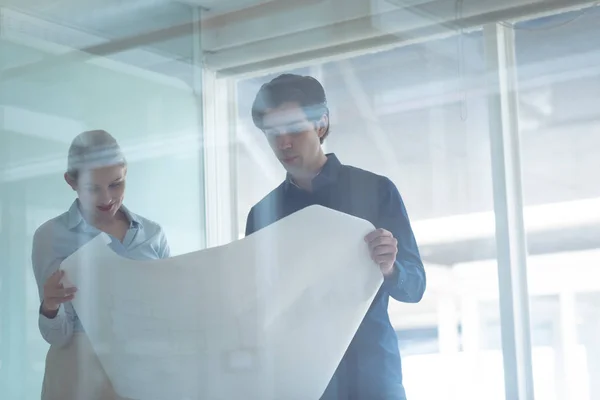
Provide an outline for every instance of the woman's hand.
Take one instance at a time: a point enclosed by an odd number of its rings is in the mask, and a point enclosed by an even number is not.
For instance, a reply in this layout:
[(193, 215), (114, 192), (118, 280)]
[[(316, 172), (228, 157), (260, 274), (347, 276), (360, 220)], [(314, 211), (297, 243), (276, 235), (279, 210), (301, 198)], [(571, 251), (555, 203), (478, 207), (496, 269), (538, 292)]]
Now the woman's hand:
[(54, 318), (56, 315), (61, 304), (73, 300), (77, 289), (76, 287), (65, 288), (61, 282), (64, 275), (64, 270), (58, 270), (50, 276), (44, 285), (43, 301), (41, 308), (43, 314), (50, 318)]

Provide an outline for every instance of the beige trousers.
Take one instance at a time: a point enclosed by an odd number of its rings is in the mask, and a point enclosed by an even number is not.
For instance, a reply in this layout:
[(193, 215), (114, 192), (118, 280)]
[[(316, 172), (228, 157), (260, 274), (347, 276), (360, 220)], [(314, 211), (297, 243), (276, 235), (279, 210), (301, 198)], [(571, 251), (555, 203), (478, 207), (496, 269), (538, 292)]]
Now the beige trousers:
[(51, 346), (47, 355), (45, 373), (43, 382), (41, 400), (120, 400), (121, 398), (117, 396), (95, 353), (85, 333), (74, 333), (71, 341), (64, 347)]

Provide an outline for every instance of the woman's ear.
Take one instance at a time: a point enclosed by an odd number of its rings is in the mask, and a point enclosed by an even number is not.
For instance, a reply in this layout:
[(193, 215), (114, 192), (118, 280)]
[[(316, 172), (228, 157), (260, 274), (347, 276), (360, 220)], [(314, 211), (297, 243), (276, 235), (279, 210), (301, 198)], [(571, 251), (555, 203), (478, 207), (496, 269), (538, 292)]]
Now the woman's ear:
[(77, 190), (77, 183), (75, 179), (70, 175), (66, 172), (64, 175), (64, 178), (68, 185), (75, 191)]

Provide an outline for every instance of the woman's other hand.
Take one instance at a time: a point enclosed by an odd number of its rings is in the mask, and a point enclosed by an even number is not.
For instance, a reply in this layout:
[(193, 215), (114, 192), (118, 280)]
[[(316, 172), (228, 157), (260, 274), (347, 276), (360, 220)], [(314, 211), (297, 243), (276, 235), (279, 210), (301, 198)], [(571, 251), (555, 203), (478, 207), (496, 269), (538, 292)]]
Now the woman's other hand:
[(49, 318), (54, 318), (58, 312), (60, 305), (73, 299), (77, 291), (77, 287), (71, 287), (65, 288), (62, 282), (62, 279), (64, 275), (64, 271), (59, 269), (49, 277), (44, 286), (43, 302), (41, 308), (42, 314)]

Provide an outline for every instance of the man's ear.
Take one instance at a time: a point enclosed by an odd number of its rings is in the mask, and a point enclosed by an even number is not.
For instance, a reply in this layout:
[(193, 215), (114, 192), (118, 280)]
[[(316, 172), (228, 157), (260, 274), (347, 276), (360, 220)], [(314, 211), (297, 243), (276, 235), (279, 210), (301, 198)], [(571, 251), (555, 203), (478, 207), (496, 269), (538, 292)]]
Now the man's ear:
[(65, 180), (70, 187), (75, 191), (77, 190), (77, 184), (76, 180), (67, 173), (65, 171), (64, 178)]
[(317, 123), (317, 129), (318, 137), (322, 139), (327, 132), (329, 127), (329, 119), (328, 117), (325, 113)]

